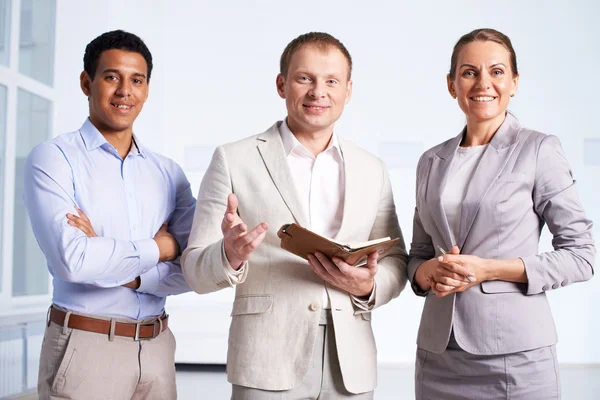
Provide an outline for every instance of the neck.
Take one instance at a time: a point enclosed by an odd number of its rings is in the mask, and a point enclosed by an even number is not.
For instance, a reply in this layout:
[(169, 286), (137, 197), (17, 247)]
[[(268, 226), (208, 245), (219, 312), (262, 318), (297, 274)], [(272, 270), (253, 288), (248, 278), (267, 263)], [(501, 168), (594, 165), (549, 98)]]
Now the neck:
[(504, 121), (506, 116), (505, 113), (501, 113), (500, 115), (490, 120), (480, 121), (476, 121), (467, 119), (467, 126), (466, 135), (464, 136), (460, 145), (463, 147), (468, 147), (484, 145), (490, 142), (498, 129)]
[(321, 130), (313, 131), (307, 131), (290, 126), (288, 121), (288, 126), (296, 138), (302, 145), (304, 147), (312, 153), (315, 157), (326, 149), (332, 139), (333, 133), (333, 125)]
[(90, 116), (90, 120), (92, 123), (104, 137), (108, 143), (112, 145), (117, 151), (120, 157), (123, 159), (127, 156), (131, 148), (133, 136), (132, 127), (130, 127), (124, 130), (115, 130), (105, 126), (97, 121), (94, 121)]

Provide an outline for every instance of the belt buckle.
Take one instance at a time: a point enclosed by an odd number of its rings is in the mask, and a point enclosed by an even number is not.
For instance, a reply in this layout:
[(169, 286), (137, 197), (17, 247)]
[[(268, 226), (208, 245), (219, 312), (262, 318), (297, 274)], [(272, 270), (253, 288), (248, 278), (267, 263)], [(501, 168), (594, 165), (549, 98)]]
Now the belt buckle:
[[(148, 340), (156, 338), (160, 332), (160, 328), (156, 328), (159, 323), (158, 319), (152, 323), (147, 323), (143, 324), (140, 322), (136, 323), (136, 327), (135, 332), (134, 341)], [(142, 326), (152, 326), (153, 328), (153, 333), (151, 337), (143, 338), (140, 337), (140, 327)]]

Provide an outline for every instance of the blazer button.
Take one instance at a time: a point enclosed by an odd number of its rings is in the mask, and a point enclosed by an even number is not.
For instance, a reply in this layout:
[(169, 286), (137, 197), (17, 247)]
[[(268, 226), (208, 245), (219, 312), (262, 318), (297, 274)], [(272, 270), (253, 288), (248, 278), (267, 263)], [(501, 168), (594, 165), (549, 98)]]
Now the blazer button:
[(313, 304), (310, 304), (309, 309), (311, 311), (317, 311), (319, 309), (319, 305), (315, 303), (311, 303)]
[(542, 288), (543, 291), (545, 291), (549, 290), (550, 287), (548, 285), (544, 285)]
[(561, 286), (565, 286), (569, 283), (567, 282), (569, 281), (565, 280), (561, 282)]
[(552, 287), (553, 289), (557, 289), (559, 286), (559, 284), (557, 283), (553, 284)]

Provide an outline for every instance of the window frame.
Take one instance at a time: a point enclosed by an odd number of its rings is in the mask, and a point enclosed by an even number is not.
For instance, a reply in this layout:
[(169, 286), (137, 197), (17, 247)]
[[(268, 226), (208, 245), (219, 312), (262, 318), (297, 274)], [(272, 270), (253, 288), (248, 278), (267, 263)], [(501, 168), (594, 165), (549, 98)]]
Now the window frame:
[[(48, 100), (51, 104), (49, 124), (50, 140), (54, 135), (55, 104), (57, 99), (56, 89), (20, 73), (19, 68), (19, 48), (21, 0), (9, 0), (10, 14), (9, 47), (9, 66), (0, 65), (0, 84), (7, 88), (6, 105), (4, 154), (2, 161), (4, 165), (4, 191), (1, 198), (2, 206), (0, 217), (2, 232), (0, 236), (0, 242), (2, 285), (0, 292), (0, 316), (20, 315), (39, 312), (47, 309), (52, 299), (52, 281), (51, 276), (48, 283), (48, 293), (43, 295), (35, 295), (13, 296), (12, 286), (13, 272), (13, 252), (14, 238), (13, 213), (15, 201), (15, 180), (16, 158), (18, 89), (24, 90)], [(54, 8), (54, 50), (53, 65), (56, 61), (56, 28), (58, 3)]]

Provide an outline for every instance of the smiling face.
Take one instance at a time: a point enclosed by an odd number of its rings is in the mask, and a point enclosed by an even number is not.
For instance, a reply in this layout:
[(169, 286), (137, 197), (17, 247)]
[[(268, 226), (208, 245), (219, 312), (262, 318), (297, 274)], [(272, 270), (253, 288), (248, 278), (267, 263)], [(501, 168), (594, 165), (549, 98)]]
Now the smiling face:
[(102, 52), (98, 60), (95, 76), (91, 79), (85, 71), (79, 76), (82, 90), (89, 100), (89, 106), (90, 120), (102, 134), (127, 133), (131, 134), (134, 121), (140, 113), (147, 98), (149, 89), (147, 77), (147, 65), (143, 56), (139, 53), (116, 49), (111, 49)]
[(280, 96), (285, 99), (288, 116), (287, 121), (290, 130), (296, 134), (332, 134), (333, 126), (342, 114), (344, 107), (350, 100), (352, 88), (352, 81), (348, 79), (349, 71), (348, 61), (340, 50), (332, 46), (322, 49), (312, 45), (304, 45), (293, 54), (290, 61), (286, 76), (279, 74), (277, 78), (277, 89)]
[(448, 89), (451, 95), (458, 100), (458, 104), (467, 117), (467, 123), (474, 123), (491, 122), (495, 120), (502, 121), (511, 96), (515, 94), (518, 87), (519, 76), (512, 73), (509, 52), (502, 44), (491, 41), (473, 41), (462, 48), (458, 56), (454, 80), (447, 76)]

